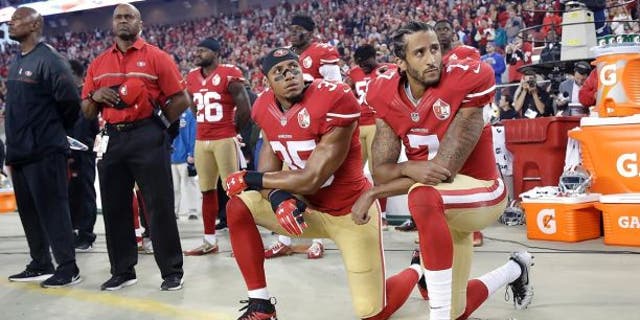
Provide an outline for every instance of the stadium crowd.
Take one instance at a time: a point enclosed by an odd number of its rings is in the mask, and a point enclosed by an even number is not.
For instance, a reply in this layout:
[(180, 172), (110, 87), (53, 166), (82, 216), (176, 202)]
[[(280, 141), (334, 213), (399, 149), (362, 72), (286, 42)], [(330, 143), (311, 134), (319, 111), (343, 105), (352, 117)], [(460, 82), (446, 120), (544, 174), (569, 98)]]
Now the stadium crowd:
[[(192, 67), (193, 48), (204, 34), (219, 38), (223, 44), (223, 56), (226, 63), (236, 65), (246, 72), (253, 89), (258, 92), (262, 90), (262, 77), (257, 67), (257, 60), (271, 48), (288, 44), (286, 26), (292, 13), (308, 13), (317, 21), (324, 21), (318, 24), (318, 38), (335, 46), (341, 55), (345, 72), (352, 63), (352, 54), (358, 46), (367, 43), (376, 47), (380, 61), (388, 61), (393, 58), (389, 48), (390, 32), (408, 20), (418, 20), (433, 24), (436, 20), (447, 19), (451, 20), (458, 36), (462, 43), (478, 48), (482, 55), (486, 53), (487, 42), (494, 42), (498, 52), (504, 52), (505, 48), (521, 35), (520, 31), (528, 26), (536, 26), (547, 23), (562, 23), (559, 13), (547, 9), (560, 10), (560, 1), (554, 0), (536, 1), (532, 0), (522, 1), (489, 0), (456, 1), (450, 8), (446, 0), (371, 1), (343, 0), (335, 1), (321, 0), (290, 4), (285, 1), (280, 6), (264, 9), (252, 10), (235, 15), (221, 15), (169, 25), (154, 25), (152, 21), (147, 21), (142, 38), (173, 54), (184, 74)], [(94, 30), (82, 32), (70, 32), (46, 39), (70, 59), (80, 60), (86, 64), (111, 44), (112, 39), (110, 30)], [(634, 1), (627, 7), (622, 6), (609, 11), (609, 19), (625, 20), (629, 17), (636, 18), (637, 14)], [(0, 56), (0, 77), (5, 78), (10, 60), (17, 47), (9, 46)], [(615, 23), (610, 26), (616, 33), (633, 32), (634, 24)], [(531, 32), (533, 38), (542, 41), (551, 27), (545, 26)], [(557, 26), (557, 35), (562, 34)]]

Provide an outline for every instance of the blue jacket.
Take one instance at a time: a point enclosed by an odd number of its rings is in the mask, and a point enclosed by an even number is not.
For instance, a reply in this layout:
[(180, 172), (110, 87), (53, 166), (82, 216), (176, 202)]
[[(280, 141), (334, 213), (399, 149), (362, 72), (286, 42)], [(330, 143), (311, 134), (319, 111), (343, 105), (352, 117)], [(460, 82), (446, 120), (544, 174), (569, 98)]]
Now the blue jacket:
[(173, 142), (173, 150), (171, 160), (172, 164), (186, 163), (188, 156), (193, 156), (194, 154), (195, 139), (196, 125), (196, 121), (190, 109), (186, 109), (180, 116), (179, 132)]
[(486, 54), (481, 57), (481, 60), (491, 65), (494, 71), (496, 80), (496, 84), (501, 84), (502, 73), (506, 70), (505, 57), (495, 51), (493, 54)]

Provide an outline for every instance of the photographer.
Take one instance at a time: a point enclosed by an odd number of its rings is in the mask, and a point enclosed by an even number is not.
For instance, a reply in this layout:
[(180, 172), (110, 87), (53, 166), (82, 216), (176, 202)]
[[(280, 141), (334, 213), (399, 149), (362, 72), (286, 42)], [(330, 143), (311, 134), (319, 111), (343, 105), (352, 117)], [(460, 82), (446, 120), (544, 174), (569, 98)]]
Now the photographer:
[(537, 85), (535, 72), (531, 70), (526, 70), (522, 78), (520, 84), (515, 93), (514, 108), (522, 117), (533, 118), (547, 116), (552, 116), (554, 112), (553, 110), (552, 101), (545, 89)]

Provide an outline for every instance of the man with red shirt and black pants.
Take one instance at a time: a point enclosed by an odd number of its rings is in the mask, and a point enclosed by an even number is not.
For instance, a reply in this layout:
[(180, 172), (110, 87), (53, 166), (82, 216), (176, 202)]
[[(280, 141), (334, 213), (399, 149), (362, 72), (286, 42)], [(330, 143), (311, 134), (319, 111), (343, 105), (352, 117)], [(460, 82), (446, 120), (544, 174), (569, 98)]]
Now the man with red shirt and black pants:
[(136, 240), (132, 220), (132, 190), (136, 181), (141, 190), (150, 219), (149, 223), (155, 255), (163, 280), (161, 290), (180, 290), (183, 282), (182, 253), (177, 225), (175, 220), (170, 162), (170, 140), (165, 128), (153, 117), (154, 109), (151, 101), (158, 101), (169, 122), (175, 121), (191, 103), (175, 63), (169, 55), (139, 38), (142, 23), (139, 11), (131, 4), (119, 4), (113, 13), (113, 31), (116, 36), (114, 45), (94, 60), (89, 66), (84, 85), (82, 108), (86, 117), (93, 118), (101, 111), (106, 130), (101, 136), (97, 155), (102, 157), (98, 164), (108, 251), (110, 260), (112, 277), (101, 286), (101, 290), (117, 290), (137, 282), (134, 266), (137, 262)]

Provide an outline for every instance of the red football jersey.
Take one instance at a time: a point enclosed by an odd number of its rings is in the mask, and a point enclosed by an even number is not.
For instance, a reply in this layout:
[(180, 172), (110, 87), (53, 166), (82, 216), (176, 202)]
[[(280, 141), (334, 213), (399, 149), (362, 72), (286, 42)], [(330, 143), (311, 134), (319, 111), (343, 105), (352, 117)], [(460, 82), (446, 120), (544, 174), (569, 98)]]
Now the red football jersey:
[(339, 60), (339, 55), (335, 47), (329, 44), (313, 42), (310, 45), (299, 57), (299, 62), (301, 65), (305, 81), (310, 81), (313, 79), (321, 79), (324, 77), (319, 73), (320, 66), (327, 64), (337, 64)]
[(244, 81), (242, 73), (237, 67), (230, 65), (220, 64), (205, 78), (202, 73), (200, 68), (193, 69), (188, 73), (186, 81), (188, 91), (193, 97), (194, 103), (197, 107), (196, 122), (196, 140), (215, 140), (233, 137), (237, 135), (234, 123), (234, 113), (235, 105), (231, 94), (228, 89), (229, 84), (234, 81)]
[[(313, 81), (305, 91), (303, 100), (284, 112), (278, 106), (272, 91), (265, 91), (255, 102), (252, 111), (252, 118), (263, 131), (277, 157), (294, 170), (304, 168), (308, 159), (323, 136), (335, 127), (345, 127), (358, 120), (360, 114), (358, 103), (350, 89), (346, 84), (329, 82), (318, 79)], [(368, 180), (364, 177), (362, 169), (362, 159), (358, 131), (352, 135), (350, 148), (346, 159), (316, 194), (304, 196), (311, 208), (333, 215), (345, 215), (350, 213), (352, 206), (361, 194), (370, 187)]]
[(470, 58), (474, 60), (480, 60), (481, 58), (480, 52), (475, 48), (470, 46), (464, 45), (460, 45), (450, 50), (447, 54), (442, 57), (443, 64), (449, 63), (449, 60), (463, 60), (467, 58)]
[[(443, 66), (439, 85), (429, 87), (415, 107), (407, 96), (405, 90), (405, 80), (401, 78), (397, 72), (393, 71), (381, 75), (369, 85), (367, 100), (376, 110), (376, 117), (384, 119), (402, 140), (408, 160), (427, 160), (435, 157), (440, 144), (452, 120), (460, 108), (482, 108), (493, 100), (495, 88), (495, 77), (491, 66), (483, 62), (471, 59), (453, 60)], [(490, 180), (498, 178), (492, 143), (491, 127), (486, 125), (475, 148), (459, 173), (483, 180)]]
[(348, 75), (354, 85), (356, 97), (357, 97), (361, 107), (361, 115), (359, 125), (371, 125), (375, 124), (375, 115), (374, 117), (375, 110), (368, 105), (365, 98), (367, 89), (369, 82), (375, 79), (379, 75), (389, 70), (393, 70), (397, 69), (397, 65), (384, 63), (378, 66), (378, 67), (368, 74), (365, 74), (363, 70), (358, 66), (354, 66), (349, 70)]

